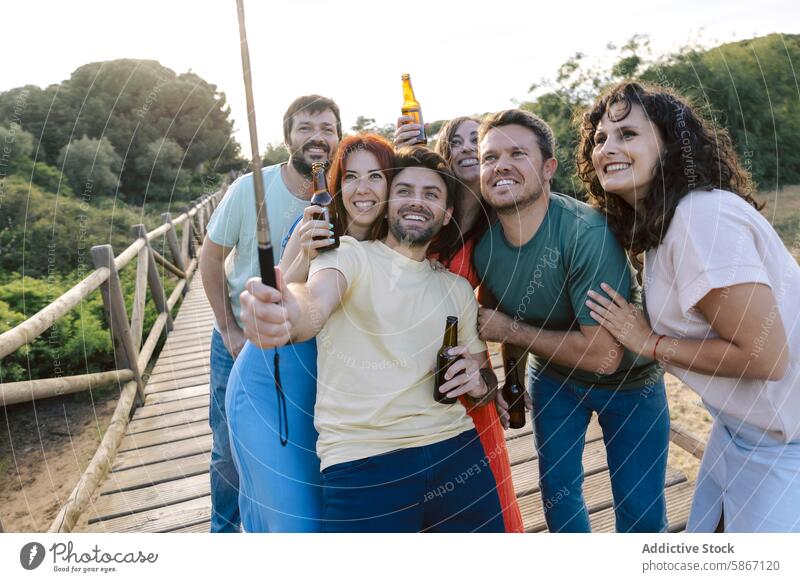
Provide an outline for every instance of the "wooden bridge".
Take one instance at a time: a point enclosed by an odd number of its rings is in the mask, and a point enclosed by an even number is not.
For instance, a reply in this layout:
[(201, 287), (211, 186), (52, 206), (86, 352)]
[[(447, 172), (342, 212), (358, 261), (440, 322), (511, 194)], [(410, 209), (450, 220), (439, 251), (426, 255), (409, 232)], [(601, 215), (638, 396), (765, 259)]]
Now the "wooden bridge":
[[(212, 438), (208, 423), (210, 342), (213, 318), (199, 275), (193, 277), (208, 219), (224, 193), (224, 189), (200, 199), (176, 220), (164, 214), (164, 225), (148, 234), (141, 225), (133, 228), (137, 240), (115, 259), (109, 245), (93, 248), (97, 270), (52, 304), (22, 324), (0, 336), (0, 358), (5, 356), (36, 338), (95, 289), (101, 288), (114, 343), (117, 370), (68, 378), (48, 379), (0, 385), (6, 404), (56, 396), (116, 381), (122, 386), (120, 401), (100, 447), (49, 531), (136, 532), (208, 532), (210, 516), (209, 467)], [(522, 511), (526, 532), (546, 531), (538, 482), (538, 466), (529, 422), (525, 428), (507, 431), (507, 444), (512, 466), (513, 481)], [(583, 460), (585, 471), (584, 493), (594, 532), (612, 532), (615, 524), (608, 467), (600, 427), (594, 419), (587, 433)], [(668, 468), (665, 486), (670, 531), (684, 530), (693, 488), (679, 470)], [(137, 268), (135, 298), (129, 320), (117, 272), (135, 259)], [(677, 427), (672, 427), (671, 442), (700, 457), (703, 444)], [(141, 341), (147, 287), (160, 313), (142, 346)], [(162, 280), (167, 272), (179, 282), (167, 299)], [(150, 360), (162, 333), (168, 337), (148, 375)], [(503, 372), (496, 348), (491, 357), (500, 378)], [(165, 238), (162, 253), (155, 250), (153, 241)], [(173, 322), (172, 312), (181, 297), (182, 301)], [(180, 243), (175, 233), (179, 225), (183, 229)], [(163, 268), (160, 276), (156, 263)]]

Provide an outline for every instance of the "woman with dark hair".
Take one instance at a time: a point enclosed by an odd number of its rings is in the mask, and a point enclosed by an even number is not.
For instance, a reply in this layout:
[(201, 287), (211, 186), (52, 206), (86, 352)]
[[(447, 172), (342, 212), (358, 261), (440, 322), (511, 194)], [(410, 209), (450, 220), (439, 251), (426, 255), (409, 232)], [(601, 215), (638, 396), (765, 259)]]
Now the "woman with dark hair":
[[(276, 376), (272, 349), (264, 350), (248, 341), (236, 360), (228, 384), (226, 403), (232, 449), (240, 480), (240, 508), (244, 530), (250, 532), (322, 532), (322, 483), (316, 445), (318, 436), (314, 426), (314, 410), (317, 388), (317, 350), (316, 339), (279, 347), (280, 365)], [(372, 240), (386, 235), (385, 211), (394, 153), (390, 143), (376, 134), (361, 134), (343, 139), (331, 164), (329, 184), (334, 197), (335, 210), (332, 217), (341, 235), (347, 234), (361, 240)], [(318, 247), (329, 245), (330, 224), (312, 219), (322, 208), (310, 205), (283, 241), (284, 250), (280, 264), (282, 276), (286, 282), (306, 280), (310, 262), (316, 255)]]
[(701, 532), (800, 531), (800, 303), (800, 268), (769, 223), (760, 214), (749, 176), (740, 165), (726, 131), (711, 126), (688, 101), (666, 89), (625, 82), (605, 93), (582, 118), (577, 168), (593, 202), (604, 215), (619, 241), (634, 255), (644, 253), (645, 314), (639, 311), (606, 285), (607, 297), (591, 292), (587, 301), (594, 319), (610, 331), (625, 348), (659, 361), (699, 394), (715, 419), (700, 469), (687, 530)]
[[(478, 120), (471, 117), (458, 117), (444, 123), (434, 150), (447, 161), (458, 183), (453, 218), (430, 246), (430, 256), (436, 259), (450, 271), (467, 279), (475, 289), (480, 282), (472, 260), (474, 246), (491, 224), (493, 215), (480, 194), (480, 166), (478, 158)], [(511, 470), (502, 422), (494, 405), (467, 409), (476, 427), (497, 484), (506, 532), (524, 532), (521, 513), (513, 486)], [(413, 140), (419, 133), (419, 125), (402, 124), (410, 118), (400, 117), (395, 135), (395, 143), (398, 147)], [(462, 403), (467, 406), (466, 400), (462, 398)]]

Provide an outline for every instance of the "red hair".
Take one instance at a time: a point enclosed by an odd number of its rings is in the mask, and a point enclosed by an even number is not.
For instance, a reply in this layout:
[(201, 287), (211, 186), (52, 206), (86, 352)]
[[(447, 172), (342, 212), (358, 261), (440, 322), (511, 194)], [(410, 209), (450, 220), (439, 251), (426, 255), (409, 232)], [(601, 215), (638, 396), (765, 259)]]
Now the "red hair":
[[(339, 235), (348, 234), (347, 230), (349, 223), (348, 217), (341, 194), (341, 184), (345, 171), (346, 162), (350, 155), (359, 151), (365, 151), (371, 153), (377, 160), (388, 186), (393, 178), (394, 148), (388, 140), (378, 134), (370, 133), (360, 133), (355, 135), (346, 137), (340, 143), (335, 156), (331, 163), (328, 175), (328, 185), (334, 200), (334, 210), (332, 219)], [(373, 240), (380, 239), (386, 236), (388, 229), (384, 211), (382, 218), (378, 220), (370, 227), (367, 240)]]

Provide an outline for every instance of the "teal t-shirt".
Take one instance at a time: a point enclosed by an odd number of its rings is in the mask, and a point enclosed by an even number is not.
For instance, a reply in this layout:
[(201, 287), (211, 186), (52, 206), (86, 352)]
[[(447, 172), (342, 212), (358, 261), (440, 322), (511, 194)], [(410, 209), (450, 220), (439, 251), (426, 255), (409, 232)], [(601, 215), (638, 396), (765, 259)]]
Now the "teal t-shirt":
[[(252, 172), (239, 178), (231, 185), (213, 214), (207, 228), (207, 236), (216, 244), (234, 249), (226, 258), (225, 270), (232, 310), (239, 326), (242, 326), (240, 315), (241, 308), (239, 295), (243, 292), (247, 280), (260, 274), (257, 249), (255, 196)], [(279, 261), (282, 241), (304, 209), (308, 205), (308, 201), (295, 197), (287, 188), (281, 176), (281, 165), (277, 164), (262, 169), (266, 203), (274, 261), (276, 265)]]
[[(509, 245), (499, 221), (484, 235), (476, 247), (473, 260), (479, 276), (498, 300), (502, 311), (520, 321), (546, 330), (561, 331), (578, 330), (580, 325), (593, 326), (598, 324), (590, 317), (590, 310), (585, 304), (588, 289), (603, 293), (599, 285), (605, 281), (634, 304), (641, 305), (641, 291), (632, 268), (623, 250), (609, 229), (603, 216), (585, 203), (557, 193), (551, 193), (546, 216), (534, 237), (520, 248)], [(660, 366), (652, 360), (635, 357), (631, 352), (625, 351), (618, 372), (603, 374), (561, 366), (533, 354), (529, 364), (538, 372), (585, 386), (618, 389), (641, 388), (661, 373)]]

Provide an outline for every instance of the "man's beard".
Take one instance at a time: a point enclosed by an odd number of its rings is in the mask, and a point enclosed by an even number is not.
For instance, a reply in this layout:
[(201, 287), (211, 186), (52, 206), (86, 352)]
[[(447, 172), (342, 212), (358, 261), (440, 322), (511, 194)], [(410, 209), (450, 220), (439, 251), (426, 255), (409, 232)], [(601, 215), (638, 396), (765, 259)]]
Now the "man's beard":
[[(400, 212), (395, 216), (389, 218), (389, 227), (392, 234), (398, 241), (410, 246), (423, 246), (429, 243), (441, 229), (442, 224), (431, 224), (427, 229), (420, 231), (411, 231), (404, 229), (401, 223)], [(434, 218), (429, 212), (417, 211), (420, 214), (424, 215), (430, 219)]]
[(307, 142), (301, 147), (291, 152), (289, 161), (296, 171), (303, 176), (310, 178), (312, 173), (312, 166), (305, 158), (305, 154), (306, 150), (312, 147), (321, 147), (326, 150), (328, 159), (324, 162), (327, 167), (330, 163), (330, 149), (326, 143), (317, 141), (313, 141)]
[(311, 165), (307, 163), (301, 150), (292, 153), (289, 160), (294, 169), (301, 175), (307, 178), (310, 178), (312, 174), (312, 169)]
[(520, 211), (534, 204), (543, 194), (543, 189), (540, 184), (538, 189), (528, 193), (524, 193), (516, 199), (508, 201), (504, 201), (497, 205), (493, 204), (491, 200), (487, 198), (487, 201), (492, 208), (499, 214), (505, 215), (518, 213)]

